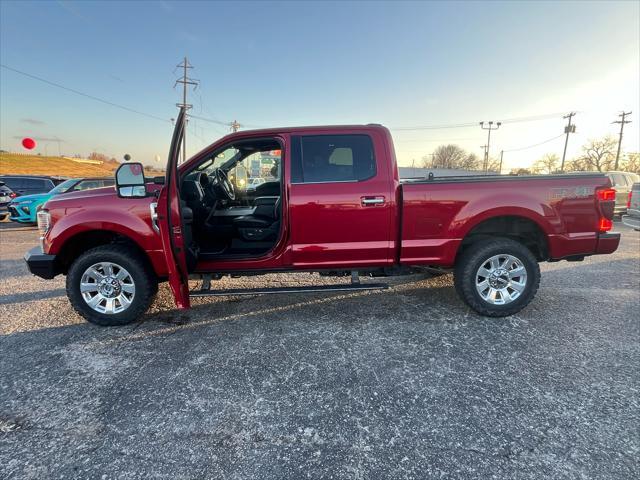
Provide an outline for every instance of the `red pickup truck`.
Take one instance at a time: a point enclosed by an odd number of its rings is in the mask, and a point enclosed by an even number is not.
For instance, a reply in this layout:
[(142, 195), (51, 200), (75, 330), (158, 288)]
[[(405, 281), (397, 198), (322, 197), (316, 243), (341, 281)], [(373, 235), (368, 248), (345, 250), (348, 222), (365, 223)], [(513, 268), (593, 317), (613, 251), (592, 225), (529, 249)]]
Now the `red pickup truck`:
[[(65, 273), (67, 294), (74, 308), (88, 321), (102, 325), (124, 325), (142, 316), (152, 301), (160, 281), (168, 280), (178, 308), (190, 308), (190, 296), (251, 294), (384, 288), (385, 284), (360, 282), (358, 274), (381, 276), (404, 274), (423, 269), (454, 269), (456, 291), (473, 310), (488, 317), (516, 314), (534, 298), (540, 280), (539, 261), (578, 261), (589, 255), (614, 253), (621, 235), (611, 232), (616, 194), (605, 175), (483, 176), (399, 180), (391, 133), (381, 125), (265, 129), (229, 134), (179, 166), (180, 148), (184, 127), (184, 112), (180, 112), (171, 143), (166, 176), (147, 181), (140, 163), (124, 163), (116, 173), (116, 189), (106, 188), (55, 197), (37, 214), (42, 244), (24, 255), (31, 273), (46, 279)], [(238, 290), (211, 289), (211, 280), (229, 276), (292, 271), (313, 271), (338, 276), (351, 274), (352, 282), (320, 286)], [(241, 188), (242, 171), (268, 178), (254, 189)], [(188, 279), (197, 275), (204, 280), (200, 289), (189, 292)]]

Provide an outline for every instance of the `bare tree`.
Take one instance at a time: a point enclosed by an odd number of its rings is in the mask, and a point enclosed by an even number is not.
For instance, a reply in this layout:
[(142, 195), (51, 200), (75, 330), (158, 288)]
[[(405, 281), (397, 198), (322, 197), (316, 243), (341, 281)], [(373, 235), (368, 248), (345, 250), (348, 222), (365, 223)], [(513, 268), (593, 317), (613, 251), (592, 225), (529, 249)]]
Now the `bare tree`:
[(610, 136), (591, 140), (582, 148), (583, 153), (579, 160), (584, 162), (587, 167), (587, 170), (596, 170), (600, 172), (606, 171), (612, 168), (615, 157), (616, 148), (617, 144), (617, 140)]
[(545, 154), (542, 158), (535, 162), (533, 169), (536, 173), (541, 173), (550, 174), (556, 171), (559, 161), (559, 157), (555, 154)]
[(625, 171), (640, 174), (640, 153), (637, 152), (633, 153), (628, 153), (623, 161), (622, 165), (622, 169)]
[(511, 175), (531, 175), (532, 173), (530, 169), (524, 168), (519, 168), (515, 169), (512, 169), (510, 172)]
[(88, 159), (92, 160), (107, 161), (109, 160), (109, 157), (101, 153), (96, 152), (92, 152), (89, 156)]
[(420, 166), (423, 168), (432, 168), (433, 160), (433, 154), (427, 154), (422, 157)]
[(488, 160), (488, 164), (487, 169), (488, 172), (499, 172), (500, 168), (500, 160), (496, 158), (491, 158), (491, 156)]
[(589, 166), (583, 159), (579, 158), (574, 158), (576, 159), (572, 159), (565, 164), (565, 171), (570, 172), (587, 171), (589, 170)]
[(460, 168), (460, 165), (467, 156), (466, 151), (457, 145), (450, 144), (448, 145), (442, 145), (436, 148), (433, 156), (432, 165), (433, 168), (442, 168), (453, 169)]
[(467, 170), (478, 170), (480, 167), (480, 161), (478, 157), (475, 153), (469, 153), (457, 145), (452, 144), (438, 146), (434, 153), (422, 157), (422, 167), (427, 168), (460, 169)]
[(466, 157), (462, 159), (458, 167), (458, 168), (466, 170), (479, 170), (480, 166), (480, 161), (478, 157), (475, 153), (469, 153)]

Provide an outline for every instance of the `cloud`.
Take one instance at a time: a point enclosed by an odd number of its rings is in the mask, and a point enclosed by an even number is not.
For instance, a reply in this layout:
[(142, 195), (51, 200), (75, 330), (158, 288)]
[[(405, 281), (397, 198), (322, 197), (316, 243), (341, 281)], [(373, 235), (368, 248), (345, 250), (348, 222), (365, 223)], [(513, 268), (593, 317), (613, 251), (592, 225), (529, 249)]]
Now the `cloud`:
[(47, 123), (45, 122), (37, 119), (31, 118), (23, 118), (22, 117), (21, 122), (33, 125), (44, 125)]
[[(66, 143), (65, 140), (61, 139), (58, 137), (48, 137), (30, 136), (30, 138), (32, 138), (37, 141), (42, 142), (55, 142)], [(21, 139), (25, 138), (25, 136), (13, 136), (14, 139)]]

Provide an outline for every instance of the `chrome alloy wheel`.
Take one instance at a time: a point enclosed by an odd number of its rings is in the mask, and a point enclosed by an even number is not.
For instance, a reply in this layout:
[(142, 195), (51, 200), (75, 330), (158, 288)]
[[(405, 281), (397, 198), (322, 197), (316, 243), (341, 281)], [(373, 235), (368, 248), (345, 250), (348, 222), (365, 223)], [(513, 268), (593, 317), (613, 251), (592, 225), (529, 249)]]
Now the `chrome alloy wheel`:
[(477, 292), (486, 302), (496, 305), (501, 305), (509, 303), (517, 299), (523, 292), (527, 284), (527, 271), (522, 261), (516, 257), (511, 255), (503, 254), (493, 256), (484, 261), (479, 268), (476, 273), (475, 283)]
[(116, 314), (125, 311), (131, 304), (135, 295), (135, 283), (130, 273), (122, 267), (112, 262), (101, 262), (93, 265), (86, 269), (81, 278), (80, 289), (82, 297), (89, 307), (100, 313), (107, 314)]

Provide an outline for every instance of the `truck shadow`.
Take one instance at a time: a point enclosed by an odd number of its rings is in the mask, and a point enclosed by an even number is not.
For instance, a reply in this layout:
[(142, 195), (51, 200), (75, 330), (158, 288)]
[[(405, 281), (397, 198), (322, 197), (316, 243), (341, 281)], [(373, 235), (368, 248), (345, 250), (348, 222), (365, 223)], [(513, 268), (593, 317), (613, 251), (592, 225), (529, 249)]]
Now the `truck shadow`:
[[(429, 279), (393, 284), (389, 290), (374, 291), (342, 292), (334, 295), (301, 293), (300, 294), (236, 297), (214, 297), (213, 301), (194, 304), (189, 311), (165, 310), (149, 314), (139, 323), (138, 334), (141, 338), (151, 335), (164, 335), (183, 330), (198, 330), (230, 323), (295, 322), (310, 322), (333, 323), (344, 326), (365, 323), (377, 318), (388, 316), (394, 317), (401, 316), (419, 317), (426, 322), (447, 317), (455, 318), (468, 313), (467, 307), (458, 299), (449, 276), (436, 279)], [(437, 280), (439, 285), (428, 285)]]
[(58, 297), (65, 296), (66, 292), (65, 288), (59, 288), (50, 290), (20, 293), (4, 295), (0, 295), (0, 304), (4, 305), (13, 304), (18, 304), (29, 301), (49, 299)]
[[(34, 330), (11, 333), (3, 336), (28, 335), (32, 333), (70, 330), (87, 340), (127, 342), (155, 336), (160, 337), (181, 331), (196, 330), (201, 332), (211, 328), (224, 331), (226, 325), (231, 323), (251, 325), (249, 329), (261, 328), (264, 322), (319, 322), (352, 325), (382, 316), (424, 313), (424, 321), (444, 315), (453, 311), (464, 315), (467, 309), (458, 299), (452, 286), (450, 276), (401, 282), (394, 281), (389, 290), (373, 291), (337, 292), (333, 295), (304, 293), (284, 295), (260, 295), (241, 297), (213, 297), (199, 300), (190, 310), (182, 311), (167, 307), (166, 302), (170, 297), (169, 292), (161, 292), (163, 306), (153, 306), (157, 310), (147, 314), (138, 322), (122, 327), (99, 327), (86, 323), (66, 325), (47, 326)], [(63, 296), (66, 289), (61, 288), (43, 292), (33, 292), (1, 296), (0, 303), (11, 304)]]

